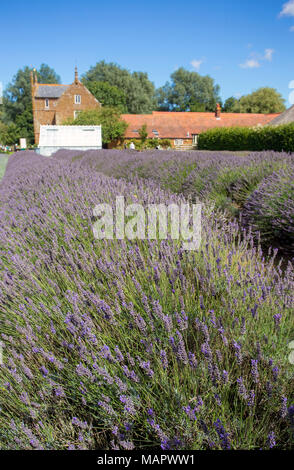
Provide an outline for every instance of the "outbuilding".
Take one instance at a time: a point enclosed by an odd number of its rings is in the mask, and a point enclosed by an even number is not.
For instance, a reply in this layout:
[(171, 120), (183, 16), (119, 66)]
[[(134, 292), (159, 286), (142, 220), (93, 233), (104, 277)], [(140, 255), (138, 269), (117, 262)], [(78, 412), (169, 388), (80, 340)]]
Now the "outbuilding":
[(92, 125), (88, 126), (82, 126), (70, 125), (66, 126), (50, 125), (40, 125), (40, 134), (39, 145), (36, 152), (44, 156), (49, 156), (61, 149), (80, 150), (84, 151), (92, 149), (102, 149), (102, 137), (101, 126), (96, 126)]

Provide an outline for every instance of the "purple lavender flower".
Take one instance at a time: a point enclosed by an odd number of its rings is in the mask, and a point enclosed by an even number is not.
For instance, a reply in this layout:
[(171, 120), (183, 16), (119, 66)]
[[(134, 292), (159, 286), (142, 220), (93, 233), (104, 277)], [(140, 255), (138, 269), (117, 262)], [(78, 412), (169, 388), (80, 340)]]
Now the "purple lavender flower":
[(241, 377), (237, 379), (238, 388), (238, 392), (240, 396), (246, 400), (248, 396), (248, 394), (246, 388), (244, 384), (243, 379), (242, 377)]
[(258, 363), (258, 360), (251, 359), (251, 374), (254, 382), (257, 384), (259, 383)]
[(229, 436), (219, 418), (214, 424), (215, 429), (219, 437), (221, 444), (222, 449), (227, 450), (231, 449), (230, 439)]
[(280, 414), (282, 418), (285, 418), (288, 414), (287, 402), (287, 398), (284, 396), (282, 396), (281, 399), (281, 407)]
[(272, 448), (276, 446), (275, 434), (272, 430), (268, 435), (268, 442), (269, 448)]

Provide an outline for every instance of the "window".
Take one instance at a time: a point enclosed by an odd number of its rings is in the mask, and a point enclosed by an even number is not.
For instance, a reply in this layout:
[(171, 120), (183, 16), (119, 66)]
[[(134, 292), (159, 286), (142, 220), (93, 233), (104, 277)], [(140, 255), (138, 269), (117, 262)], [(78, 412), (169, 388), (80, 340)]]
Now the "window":
[(198, 142), (198, 134), (192, 134), (192, 141), (193, 145), (194, 145), (196, 146)]
[(81, 95), (74, 95), (74, 103), (77, 104), (81, 104)]
[(76, 119), (81, 111), (79, 110), (74, 110), (74, 119)]
[(174, 142), (175, 147), (176, 146), (180, 146), (183, 145), (183, 140), (181, 139), (175, 139)]
[(49, 109), (49, 99), (45, 99), (45, 108), (48, 109)]
[(154, 135), (158, 137), (159, 136), (159, 132), (157, 130), (153, 129), (152, 131)]

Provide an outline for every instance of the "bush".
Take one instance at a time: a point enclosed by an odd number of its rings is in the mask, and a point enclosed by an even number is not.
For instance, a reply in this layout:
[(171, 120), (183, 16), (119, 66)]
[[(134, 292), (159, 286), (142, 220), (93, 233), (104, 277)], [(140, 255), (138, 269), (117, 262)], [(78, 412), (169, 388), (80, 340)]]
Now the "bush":
[(263, 241), (280, 248), (292, 255), (294, 254), (294, 165), (288, 168), (284, 168), (279, 171), (274, 173), (264, 180), (248, 199), (245, 205), (243, 213), (243, 222), (245, 226), (251, 225), (254, 231), (259, 232)]
[(290, 152), (294, 152), (294, 123), (273, 127), (272, 126), (249, 128), (238, 127), (234, 128), (232, 127), (212, 129), (199, 135), (198, 145), (198, 149), (203, 150), (228, 150), (235, 151), (246, 150), (255, 151), (270, 150)]

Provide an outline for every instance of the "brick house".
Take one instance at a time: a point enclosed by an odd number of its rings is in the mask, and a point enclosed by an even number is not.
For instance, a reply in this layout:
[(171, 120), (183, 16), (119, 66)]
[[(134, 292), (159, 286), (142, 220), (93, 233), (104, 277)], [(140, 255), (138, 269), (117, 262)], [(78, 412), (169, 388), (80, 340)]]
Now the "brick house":
[(280, 114), (225, 113), (221, 113), (221, 109), (219, 104), (214, 112), (154, 112), (150, 114), (143, 115), (123, 114), (122, 118), (129, 124), (125, 134), (125, 141), (127, 144), (131, 141), (140, 138), (138, 132), (142, 125), (146, 124), (148, 134), (148, 138), (153, 138), (166, 139), (170, 140), (171, 147), (178, 149), (187, 149), (196, 147), (199, 134), (205, 131), (213, 128), (230, 127), (248, 127), (263, 126), (269, 123)]
[(80, 111), (98, 108), (102, 105), (79, 80), (78, 75), (77, 68), (75, 68), (75, 78), (73, 83), (69, 85), (51, 84), (39, 84), (37, 80), (37, 74), (31, 71), (31, 79), (32, 101), (34, 126), (35, 144), (39, 144), (40, 129), (40, 125), (62, 125), (65, 120), (71, 118), (75, 118)]

